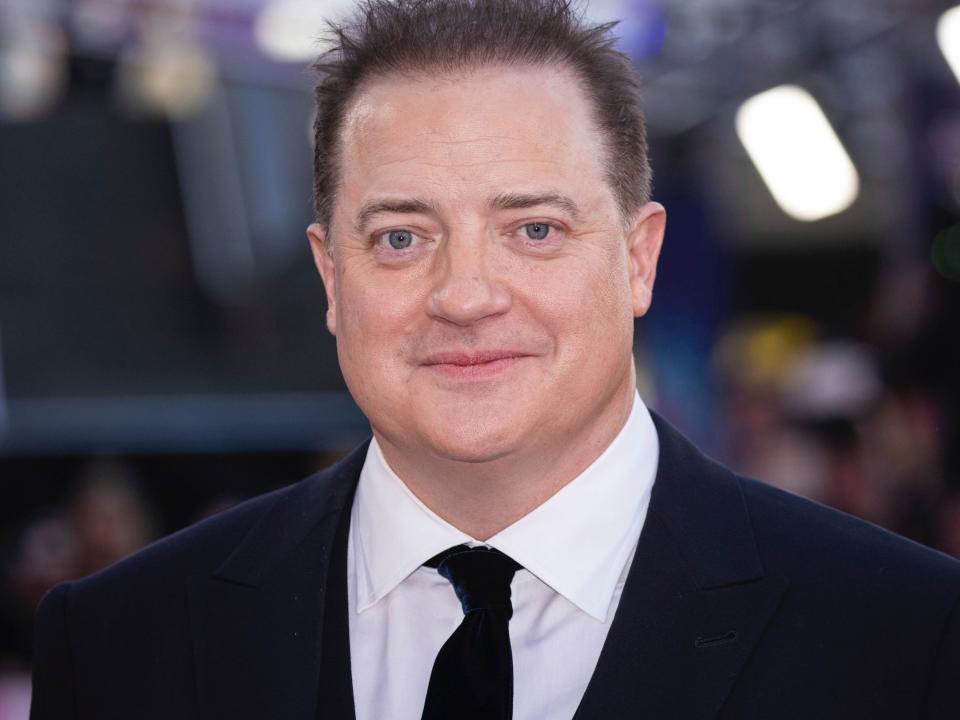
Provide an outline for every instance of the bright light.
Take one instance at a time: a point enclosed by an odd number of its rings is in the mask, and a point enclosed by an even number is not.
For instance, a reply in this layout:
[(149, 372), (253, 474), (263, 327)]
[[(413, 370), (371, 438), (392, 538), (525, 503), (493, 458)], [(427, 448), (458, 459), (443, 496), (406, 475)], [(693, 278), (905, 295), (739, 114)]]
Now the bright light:
[(937, 39), (941, 50), (954, 74), (960, 83), (960, 5), (944, 12), (937, 23)]
[(210, 98), (216, 83), (216, 68), (211, 58), (198, 46), (184, 42), (166, 43), (148, 38), (143, 46), (134, 49), (121, 57), (118, 66), (117, 83), (121, 101), (133, 109), (160, 114), (173, 119), (186, 118), (202, 110)]
[(8, 119), (19, 121), (35, 120), (50, 112), (60, 98), (66, 85), (67, 71), (65, 56), (65, 39), (57, 27), (40, 24), (29, 24), (18, 28), (11, 42), (0, 43), (0, 115)]
[(740, 140), (777, 203), (789, 216), (801, 221), (815, 221), (843, 211), (853, 203), (860, 191), (857, 171), (816, 100), (804, 88), (786, 85), (777, 87), (748, 99), (737, 112), (736, 127)]
[(260, 49), (270, 58), (286, 62), (302, 62), (315, 59), (321, 52), (319, 40), (326, 27), (326, 19), (334, 19), (343, 12), (354, 7), (355, 0), (272, 0), (263, 7), (255, 20), (254, 35)]

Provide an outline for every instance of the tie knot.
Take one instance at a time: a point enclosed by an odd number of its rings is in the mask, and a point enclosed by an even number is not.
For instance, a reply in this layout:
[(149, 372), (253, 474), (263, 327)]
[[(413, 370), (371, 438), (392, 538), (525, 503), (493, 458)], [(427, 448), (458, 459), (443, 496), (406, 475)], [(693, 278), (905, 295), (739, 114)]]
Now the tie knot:
[(505, 613), (508, 620), (512, 615), (512, 609), (510, 585), (515, 572), (522, 567), (508, 556), (493, 548), (483, 547), (469, 548), (463, 544), (449, 549), (428, 560), (425, 565), (436, 568), (441, 575), (451, 582), (465, 614), (475, 610), (497, 610)]

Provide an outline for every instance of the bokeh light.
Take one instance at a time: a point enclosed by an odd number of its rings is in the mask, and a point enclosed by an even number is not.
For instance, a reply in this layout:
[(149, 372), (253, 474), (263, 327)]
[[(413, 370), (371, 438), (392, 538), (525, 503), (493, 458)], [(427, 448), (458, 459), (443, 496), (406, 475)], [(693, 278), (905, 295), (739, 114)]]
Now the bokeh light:
[(823, 111), (810, 93), (800, 87), (787, 85), (774, 88), (751, 98), (743, 104), (737, 114), (736, 125), (738, 136), (774, 198), (783, 210), (796, 220), (815, 221), (843, 211), (853, 203), (859, 191), (859, 180), (857, 171)]

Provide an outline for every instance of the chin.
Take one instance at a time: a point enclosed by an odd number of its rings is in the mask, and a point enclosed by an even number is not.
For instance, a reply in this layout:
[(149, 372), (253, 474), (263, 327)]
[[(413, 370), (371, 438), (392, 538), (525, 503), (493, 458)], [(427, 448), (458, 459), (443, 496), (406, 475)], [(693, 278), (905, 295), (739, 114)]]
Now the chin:
[(447, 460), (468, 463), (481, 463), (493, 461), (510, 454), (520, 447), (522, 434), (517, 423), (505, 422), (503, 418), (491, 419), (487, 421), (475, 415), (468, 418), (461, 418), (459, 422), (447, 422), (439, 423), (424, 434), (425, 439), (436, 453)]
[(510, 446), (478, 446), (456, 445), (447, 443), (442, 446), (435, 448), (439, 456), (448, 461), (476, 465), (493, 462), (509, 455), (515, 448)]

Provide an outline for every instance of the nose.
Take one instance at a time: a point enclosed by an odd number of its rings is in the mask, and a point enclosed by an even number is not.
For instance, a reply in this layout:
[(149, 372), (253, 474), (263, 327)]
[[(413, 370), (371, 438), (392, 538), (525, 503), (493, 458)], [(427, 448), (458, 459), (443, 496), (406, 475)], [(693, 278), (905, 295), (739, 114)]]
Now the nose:
[(506, 312), (511, 305), (511, 297), (506, 286), (491, 274), (491, 244), (481, 231), (451, 235), (440, 252), (435, 269), (435, 279), (427, 301), (427, 312), (432, 317), (462, 326), (468, 326), (480, 320)]

